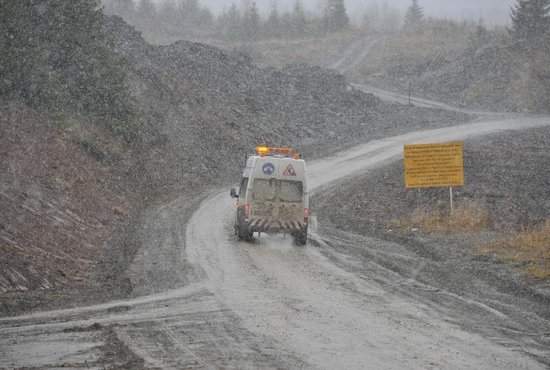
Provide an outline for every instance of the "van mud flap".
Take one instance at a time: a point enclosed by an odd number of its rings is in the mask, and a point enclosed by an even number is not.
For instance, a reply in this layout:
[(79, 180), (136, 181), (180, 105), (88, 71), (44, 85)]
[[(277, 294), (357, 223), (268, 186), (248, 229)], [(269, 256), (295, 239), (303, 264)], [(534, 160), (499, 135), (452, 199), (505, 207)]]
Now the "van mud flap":
[(307, 227), (304, 223), (299, 221), (285, 220), (275, 220), (263, 218), (254, 218), (250, 220), (249, 225), (250, 230), (256, 232), (277, 231), (290, 231), (288, 232), (297, 231), (303, 231)]

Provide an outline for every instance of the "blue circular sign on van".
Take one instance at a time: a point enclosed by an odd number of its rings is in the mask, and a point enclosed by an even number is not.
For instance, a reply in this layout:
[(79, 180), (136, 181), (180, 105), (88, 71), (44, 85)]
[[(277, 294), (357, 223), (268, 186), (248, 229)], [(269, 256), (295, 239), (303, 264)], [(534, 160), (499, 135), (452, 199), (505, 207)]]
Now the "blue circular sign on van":
[(271, 163), (267, 162), (269, 163), (265, 163), (262, 168), (264, 174), (270, 176), (268, 175), (272, 175), (275, 171), (275, 166)]

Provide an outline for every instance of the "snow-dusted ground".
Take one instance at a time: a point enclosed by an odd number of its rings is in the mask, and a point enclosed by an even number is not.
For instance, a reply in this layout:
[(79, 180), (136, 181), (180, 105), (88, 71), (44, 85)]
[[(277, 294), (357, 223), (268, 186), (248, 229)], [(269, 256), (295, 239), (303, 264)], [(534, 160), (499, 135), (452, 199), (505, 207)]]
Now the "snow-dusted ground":
[[(135, 299), (94, 306), (32, 314), (0, 320), (0, 367), (80, 365), (86, 362), (92, 366), (116, 363), (126, 366), (191, 367), (232, 367), (389, 368), (417, 367), (488, 368), (541, 368), (545, 366), (525, 354), (530, 348), (501, 345), (502, 338), (484, 338), (448, 321), (447, 308), (428, 306), (420, 299), (395, 295), (388, 281), (388, 271), (374, 264), (368, 278), (336, 263), (338, 258), (346, 258), (349, 266), (354, 266), (354, 255), (328, 257), (318, 251), (324, 242), (312, 226), (312, 237), (307, 247), (293, 247), (290, 240), (279, 237), (262, 237), (253, 244), (238, 242), (232, 232), (233, 202), (224, 191), (206, 199), (195, 213), (184, 231), (177, 215), (186, 204), (177, 200), (159, 209), (155, 217), (162, 218), (165, 230), (163, 243), (179, 250), (179, 257), (191, 267), (185, 273), (191, 283), (185, 287)], [(457, 140), (470, 136), (550, 124), (550, 119), (542, 117), (482, 122), (408, 134), (367, 143), (326, 159), (309, 163), (309, 178), (313, 191), (320, 191), (335, 181), (384, 164), (399, 157), (404, 143)], [(497, 310), (476, 302), (466, 302), (473, 315), (480, 310), (493, 315), (503, 315)], [(175, 255), (159, 253), (149, 256), (149, 265), (161, 265)], [(154, 286), (156, 277), (143, 270), (142, 284)], [(399, 275), (393, 272), (391, 280), (399, 281)], [(115, 362), (112, 351), (119, 354)]]
[[(445, 312), (439, 312), (415, 301), (398, 298), (387, 291), (374, 275), (368, 281), (336, 266), (311, 244), (305, 248), (292, 247), (289, 240), (276, 237), (262, 237), (255, 244), (240, 243), (231, 237), (232, 202), (225, 192), (204, 202), (189, 223), (187, 230), (187, 248), (190, 262), (204, 269), (207, 286), (240, 317), (248, 330), (257, 334), (274, 337), (297, 353), (313, 368), (362, 368), (370, 366), (378, 368), (428, 367), (432, 365), (442, 367), (502, 368), (538, 367), (531, 360), (476, 335), (466, 332), (447, 322)], [(404, 143), (442, 142), (495, 132), (550, 124), (550, 119), (544, 118), (486, 122), (408, 134), (369, 143), (327, 159), (311, 163), (308, 169), (311, 186), (314, 192), (332, 182), (382, 164), (400, 155)], [(473, 309), (481, 307), (497, 315), (503, 314), (485, 305), (471, 302)]]

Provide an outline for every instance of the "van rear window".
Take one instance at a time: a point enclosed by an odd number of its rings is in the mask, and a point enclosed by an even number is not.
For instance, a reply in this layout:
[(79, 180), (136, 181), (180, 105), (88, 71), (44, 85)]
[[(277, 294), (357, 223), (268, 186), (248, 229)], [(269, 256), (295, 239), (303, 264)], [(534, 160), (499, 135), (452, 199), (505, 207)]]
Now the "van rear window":
[(276, 200), (284, 202), (301, 202), (303, 194), (303, 185), (301, 181), (294, 181), (271, 179), (254, 179), (252, 196), (255, 201), (276, 201)]

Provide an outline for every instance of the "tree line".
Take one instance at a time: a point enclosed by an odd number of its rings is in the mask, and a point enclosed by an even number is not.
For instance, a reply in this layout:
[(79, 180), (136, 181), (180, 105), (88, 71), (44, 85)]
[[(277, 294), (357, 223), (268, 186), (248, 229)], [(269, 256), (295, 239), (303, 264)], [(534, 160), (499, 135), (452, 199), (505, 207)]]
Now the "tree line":
[[(510, 35), (518, 39), (526, 40), (550, 35), (550, 0), (517, 0), (515, 4), (511, 9), (511, 27), (509, 30)], [(421, 32), (426, 23), (425, 21), (424, 10), (420, 5), (419, 0), (411, 0), (411, 4), (406, 11), (403, 21), (402, 30), (410, 33)], [(480, 28), (477, 32), (483, 32)]]
[(276, 2), (273, 3), (267, 17), (263, 20), (259, 13), (258, 8), (255, 2), (243, 2), (243, 6), (239, 8), (235, 3), (217, 19), (217, 27), (218, 33), (227, 38), (232, 39), (288, 38), (297, 38), (312, 35), (320, 35), (338, 31), (348, 28), (350, 23), (343, 0), (328, 0), (325, 4), (322, 17), (307, 14), (300, 0), (295, 0), (291, 11), (280, 12)]
[[(148, 35), (170, 35), (174, 38), (186, 38), (203, 35), (218, 37), (233, 40), (253, 40), (271, 38), (296, 38), (312, 35), (323, 35), (350, 27), (350, 19), (346, 11), (344, 0), (324, 0), (322, 14), (317, 15), (306, 12), (300, 0), (295, 0), (290, 11), (280, 11), (276, 0), (274, 0), (267, 15), (261, 16), (257, 4), (252, 0), (240, 0), (240, 4), (233, 3), (216, 17), (208, 8), (201, 5), (198, 0), (167, 0), (157, 3), (152, 0), (102, 0), (107, 13), (120, 15)], [(403, 17), (398, 9), (389, 7), (387, 2), (383, 2), (381, 8), (375, 3), (367, 8), (362, 18), (361, 27), (369, 31), (384, 32), (393, 32), (399, 30), (410, 33), (422, 32), (427, 20), (419, 0), (412, 0)], [(550, 0), (518, 0), (511, 10), (512, 25), (509, 33), (516, 37), (525, 38), (548, 32), (549, 22)]]
[(107, 13), (119, 15), (148, 35), (172, 35), (173, 37), (188, 38), (200, 33), (232, 40), (253, 40), (269, 38), (293, 38), (337, 32), (350, 26), (350, 21), (345, 8), (344, 0), (325, 0), (322, 15), (314, 15), (306, 12), (300, 0), (295, 1), (290, 11), (281, 11), (275, 0), (266, 16), (261, 15), (256, 2), (248, 0), (241, 0), (240, 4), (233, 3), (220, 14), (216, 16), (207, 8), (203, 6), (196, 0), (165, 0), (159, 3), (155, 3), (151, 0), (103, 0)]

